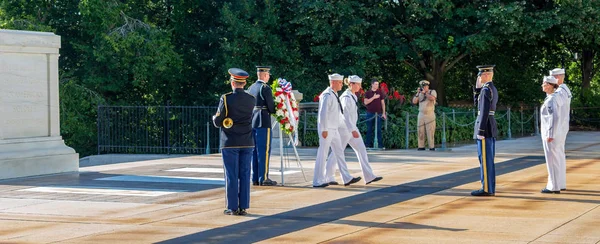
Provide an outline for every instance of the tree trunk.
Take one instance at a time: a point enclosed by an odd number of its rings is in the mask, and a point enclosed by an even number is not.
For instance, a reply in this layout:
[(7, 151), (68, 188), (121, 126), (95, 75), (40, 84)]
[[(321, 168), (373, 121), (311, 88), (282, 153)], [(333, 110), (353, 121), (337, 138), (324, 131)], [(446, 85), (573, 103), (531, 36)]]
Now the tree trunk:
[(593, 77), (593, 63), (595, 55), (595, 54), (594, 50), (584, 49), (582, 55), (582, 95), (587, 89), (588, 91), (590, 87), (590, 83)]
[(434, 89), (437, 94), (437, 99), (438, 105), (446, 106), (447, 104), (445, 93), (445, 86), (443, 82), (443, 78), (445, 71), (445, 66), (444, 68), (445, 63), (435, 59), (432, 63), (431, 72), (426, 73), (425, 78), (431, 82), (430, 89)]
[(431, 84), (436, 84), (433, 88), (437, 93), (437, 99), (438, 105), (443, 106), (447, 106), (447, 103), (445, 93), (445, 84), (444, 86), (443, 78), (444, 74), (441, 72), (436, 72), (434, 75), (433, 73), (434, 79)]

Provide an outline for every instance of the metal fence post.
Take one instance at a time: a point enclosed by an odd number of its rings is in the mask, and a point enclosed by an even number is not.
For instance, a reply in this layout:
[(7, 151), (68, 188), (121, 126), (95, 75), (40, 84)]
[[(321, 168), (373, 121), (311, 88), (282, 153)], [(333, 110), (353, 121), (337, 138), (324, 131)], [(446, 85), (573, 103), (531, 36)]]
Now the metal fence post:
[(378, 113), (375, 113), (374, 120), (375, 118), (374, 137), (374, 148), (378, 149), (379, 148), (378, 141), (378, 129), (377, 131), (378, 125)]
[(523, 138), (524, 134), (524, 124), (523, 120), (524, 122), (523, 115), (523, 111), (522, 107), (520, 111), (521, 113), (521, 122), (520, 120), (521, 128), (521, 135)]
[(210, 154), (210, 125), (209, 127), (210, 123), (208, 121), (206, 124), (206, 131), (207, 135), (206, 137), (207, 141), (206, 144), (206, 149), (205, 154)]
[(535, 135), (538, 136), (540, 135), (539, 130), (539, 120), (538, 109), (536, 105), (534, 112), (535, 120)]
[(404, 112), (406, 113), (405, 120), (405, 140), (406, 138), (405, 147), (407, 149), (409, 149), (409, 112)]
[(441, 149), (442, 151), (446, 151), (447, 150), (446, 145), (446, 114), (444, 111), (442, 115), (443, 116), (443, 120), (442, 137), (442, 144)]
[(169, 117), (170, 111), (169, 101), (167, 101), (167, 105), (165, 108), (166, 112), (165, 116), (166, 122), (166, 132), (167, 150), (167, 154), (169, 155), (171, 151), (170, 140), (170, 121)]
[(306, 140), (306, 136), (307, 124), (307, 114), (306, 109), (302, 112), (304, 112), (304, 118), (303, 133), (303, 140)]
[(455, 109), (452, 109), (453, 120), (455, 124), (456, 122), (455, 113)]
[(511, 107), (508, 107), (507, 115), (508, 125), (508, 140), (511, 140), (512, 139), (511, 124)]
[(101, 118), (100, 120), (101, 112), (101, 105), (98, 105), (97, 112), (97, 146), (97, 154), (100, 155), (100, 146), (101, 142), (100, 138), (101, 132), (100, 134), (100, 129), (101, 123), (100, 125)]

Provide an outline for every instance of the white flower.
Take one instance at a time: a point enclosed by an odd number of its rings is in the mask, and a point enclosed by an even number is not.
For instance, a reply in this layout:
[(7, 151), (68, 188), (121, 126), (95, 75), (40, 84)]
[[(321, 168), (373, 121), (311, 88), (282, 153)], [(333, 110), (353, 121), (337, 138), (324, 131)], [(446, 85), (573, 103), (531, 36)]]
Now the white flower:
[(280, 91), (279, 92), (283, 91), (282, 88), (278, 88), (280, 87), (276, 88), (276, 91)]
[(288, 123), (285, 124), (285, 129), (288, 130), (290, 129), (290, 124)]
[(276, 100), (278, 103), (282, 103), (283, 102), (283, 98), (281, 96), (277, 96)]
[(278, 116), (283, 116), (284, 114), (285, 113), (281, 110), (277, 110), (276, 113), (277, 116), (280, 117)]
[(298, 111), (294, 111), (294, 117), (297, 118), (299, 117), (299, 112)]

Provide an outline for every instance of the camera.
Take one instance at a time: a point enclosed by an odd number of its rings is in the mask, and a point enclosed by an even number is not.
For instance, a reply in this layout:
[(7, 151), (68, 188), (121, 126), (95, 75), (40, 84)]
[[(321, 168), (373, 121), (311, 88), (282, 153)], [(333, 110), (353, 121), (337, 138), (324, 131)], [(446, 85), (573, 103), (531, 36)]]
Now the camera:
[(423, 91), (423, 87), (421, 85), (419, 88), (420, 93), (421, 92)]

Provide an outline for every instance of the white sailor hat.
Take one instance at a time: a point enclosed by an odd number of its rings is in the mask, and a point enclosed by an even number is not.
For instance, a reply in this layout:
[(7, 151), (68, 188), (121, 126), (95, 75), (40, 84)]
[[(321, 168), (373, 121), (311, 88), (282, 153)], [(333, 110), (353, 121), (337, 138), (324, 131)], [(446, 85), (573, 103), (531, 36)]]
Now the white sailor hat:
[(420, 87), (421, 86), (430, 85), (430, 82), (427, 80), (422, 80), (420, 81), (419, 82)]
[(351, 83), (360, 83), (362, 82), (362, 78), (358, 77), (360, 76), (354, 75), (352, 75), (348, 77), (348, 81)]
[(553, 84), (557, 84), (558, 82), (558, 80), (553, 76), (545, 76), (543, 80), (543, 82)]
[(565, 70), (560, 68), (556, 68), (552, 70), (551, 69), (549, 73), (551, 74), (549, 75), (562, 75), (560, 74), (564, 75), (565, 74)]
[(344, 78), (345, 77), (337, 73), (333, 73), (335, 74), (328, 75), (330, 81), (335, 80), (343, 80)]

